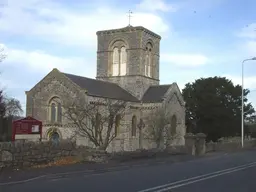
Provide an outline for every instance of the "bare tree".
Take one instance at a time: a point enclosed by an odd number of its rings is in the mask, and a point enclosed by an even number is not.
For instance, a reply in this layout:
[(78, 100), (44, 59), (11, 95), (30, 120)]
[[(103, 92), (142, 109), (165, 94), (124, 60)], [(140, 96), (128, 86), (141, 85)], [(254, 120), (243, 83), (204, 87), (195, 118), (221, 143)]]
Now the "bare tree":
[(156, 144), (158, 149), (159, 148), (160, 148), (161, 143), (164, 142), (164, 141), (168, 135), (169, 134), (165, 134), (168, 132), (168, 126), (170, 123), (170, 117), (169, 110), (164, 106), (162, 106), (152, 110), (149, 114), (147, 120), (147, 127), (145, 131), (145, 138), (153, 140)]
[(18, 100), (14, 98), (4, 98), (5, 110), (5, 116), (9, 117), (12, 116), (12, 117), (14, 116), (18, 116), (22, 115), (23, 112), (22, 107), (19, 100)]
[(7, 56), (6, 52), (5, 54), (4, 51), (4, 46), (1, 46), (0, 44), (0, 62), (2, 62)]
[(108, 99), (100, 99), (93, 102), (87, 103), (82, 101), (82, 103), (76, 101), (66, 107), (65, 106), (65, 111), (63, 114), (71, 123), (75, 125), (76, 129), (75, 134), (76, 135), (89, 139), (98, 149), (106, 150), (109, 145), (117, 135), (117, 129), (120, 124), (120, 121), (123, 119), (125, 111), (126, 103), (127, 102)]
[(176, 124), (173, 124), (172, 120), (172, 116), (169, 108), (163, 104), (157, 108), (152, 110), (149, 114), (147, 120), (147, 126), (145, 130), (144, 137), (147, 139), (153, 140), (156, 144), (158, 149), (159, 147), (160, 149), (162, 142), (165, 146), (165, 147), (169, 146), (173, 140), (174, 140), (181, 137), (182, 136), (180, 132), (181, 131), (176, 132)]
[(0, 90), (0, 117), (4, 117), (5, 113), (5, 109), (6, 111), (5, 107), (4, 98), (3, 92), (4, 91)]

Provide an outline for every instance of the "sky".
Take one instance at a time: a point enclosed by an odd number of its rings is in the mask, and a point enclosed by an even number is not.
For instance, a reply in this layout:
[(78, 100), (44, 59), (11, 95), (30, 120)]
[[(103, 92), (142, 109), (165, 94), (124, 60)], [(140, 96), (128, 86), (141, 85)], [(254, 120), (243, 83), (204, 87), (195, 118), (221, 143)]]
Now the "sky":
[[(0, 0), (0, 47), (5, 48), (5, 52), (8, 56), (0, 65), (0, 86), (4, 88), (7, 95), (19, 99), (24, 109), (26, 102), (25, 91), (29, 90), (39, 81), (54, 68), (58, 68), (60, 71), (95, 78), (96, 74), (96, 51), (97, 46), (96, 31), (101, 30), (126, 27), (128, 23), (128, 11), (132, 10), (131, 26), (143, 26), (162, 36), (160, 47), (160, 84), (167, 84), (177, 82), (180, 88), (184, 88), (185, 84), (201, 77), (221, 76), (229, 78), (236, 84), (241, 84), (241, 62), (245, 59), (256, 57), (256, 16), (255, 11), (256, 1), (252, 0), (239, 1), (227, 0), (134, 0), (127, 1), (113, 0), (21, 0)], [(244, 76), (245, 87), (250, 89), (249, 101), (256, 107), (256, 61), (249, 61), (245, 63)]]

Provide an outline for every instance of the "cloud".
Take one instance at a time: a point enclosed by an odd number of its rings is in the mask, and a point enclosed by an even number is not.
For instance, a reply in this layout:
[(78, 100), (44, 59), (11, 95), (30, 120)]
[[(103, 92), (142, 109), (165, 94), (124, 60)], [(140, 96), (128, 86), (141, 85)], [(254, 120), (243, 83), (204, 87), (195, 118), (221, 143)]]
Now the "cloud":
[[(250, 92), (248, 96), (248, 101), (251, 102), (255, 109), (256, 109), (256, 76), (251, 76), (247, 77), (244, 77), (244, 88), (249, 89), (250, 91)], [(242, 78), (241, 76), (227, 75), (222, 75), (225, 77), (232, 80), (232, 81), (235, 85), (239, 84), (240, 86), (242, 83)]]
[(139, 4), (138, 3), (136, 7), (140, 10), (149, 11), (161, 11), (166, 12), (171, 11), (173, 12), (177, 10), (177, 6), (170, 4), (165, 3), (164, 0), (145, 0), (141, 1)]
[(253, 56), (251, 57), (256, 57), (256, 40), (250, 40), (252, 41), (247, 41), (245, 44), (247, 52), (248, 50), (249, 55)]
[(209, 0), (205, 1), (199, 0), (185, 0), (183, 1), (178, 1), (179, 3), (179, 9), (190, 11), (195, 11), (200, 12), (204, 11), (205, 12), (220, 6), (228, 0)]
[[(244, 87), (249, 89), (252, 90), (256, 89), (256, 76), (247, 76), (249, 77), (244, 77)], [(241, 85), (242, 83), (242, 77), (240, 76), (232, 75), (226, 74), (228, 75), (222, 75), (222, 76), (227, 78), (228, 79), (233, 80), (231, 81), (235, 84), (237, 84)]]
[(256, 39), (256, 23), (251, 23), (253, 24), (250, 24), (244, 27), (237, 33), (236, 32), (237, 36), (242, 37), (253, 39)]
[[(84, 46), (91, 47), (96, 47), (96, 31), (106, 29), (126, 27), (128, 24), (128, 17), (124, 13), (126, 12), (119, 8), (104, 6), (100, 7), (98, 6), (94, 8), (81, 11), (73, 9), (54, 2), (53, 0), (23, 0), (21, 4), (15, 0), (9, 0), (9, 4), (2, 12), (2, 16), (0, 22), (0, 33), (3, 32), (10, 35), (17, 35), (30, 38), (34, 37), (43, 39), (44, 41), (53, 42), (66, 45)], [(143, 12), (134, 12), (131, 24), (134, 25), (142, 25), (162, 35), (167, 32), (169, 28), (167, 23), (165, 23), (161, 17), (156, 14)]]
[(237, 32), (236, 31), (235, 35), (243, 40), (242, 47), (245, 48), (246, 54), (250, 57), (255, 57), (256, 55), (256, 23), (252, 23), (248, 25), (247, 25)]
[(205, 56), (201, 54), (161, 54), (161, 61), (165, 62), (179, 66), (184, 67), (184, 66), (195, 67), (201, 66), (207, 64), (209, 61), (208, 57)]
[(28, 68), (40, 70), (46, 72), (44, 71), (49, 71), (53, 69), (53, 68), (57, 68), (61, 70), (67, 71), (73, 68), (81, 68), (81, 66), (85, 63), (81, 58), (75, 57), (69, 57), (67, 58), (63, 57), (59, 57), (49, 54), (48, 54), (44, 51), (40, 50), (28, 51), (16, 49), (8, 49), (8, 57), (4, 63), (4, 65), (15, 64), (23, 65), (23, 66)]

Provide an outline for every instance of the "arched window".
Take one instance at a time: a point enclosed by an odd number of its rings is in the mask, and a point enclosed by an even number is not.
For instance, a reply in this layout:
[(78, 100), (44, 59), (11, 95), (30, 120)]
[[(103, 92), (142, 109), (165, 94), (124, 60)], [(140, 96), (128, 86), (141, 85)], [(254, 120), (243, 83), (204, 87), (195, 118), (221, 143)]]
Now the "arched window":
[(58, 114), (57, 119), (57, 120), (59, 123), (62, 122), (62, 108), (61, 103), (58, 103), (57, 112), (57, 116)]
[(148, 63), (149, 57), (148, 52), (146, 52), (145, 61), (145, 76), (148, 76)]
[(62, 105), (60, 99), (58, 97), (54, 97), (50, 100), (49, 105), (49, 119), (52, 123), (56, 122), (61, 123), (62, 121)]
[(176, 115), (173, 115), (171, 119), (171, 125), (170, 130), (171, 128), (170, 132), (171, 136), (175, 136), (176, 132), (177, 124), (177, 120)]
[(137, 123), (137, 119), (135, 115), (132, 117), (132, 136), (136, 136), (136, 131)]
[(152, 55), (151, 48), (149, 49), (148, 60), (148, 66), (147, 64), (148, 69), (147, 72), (148, 72), (147, 76), (149, 77), (153, 76), (151, 75), (152, 61)]
[(126, 64), (127, 66), (126, 62), (127, 64), (127, 59), (126, 48), (124, 47), (121, 48), (120, 57), (120, 75), (123, 76), (121, 75), (126, 75)]
[(113, 51), (113, 58), (112, 71), (112, 75), (114, 76), (118, 76), (119, 74), (119, 52), (118, 48), (114, 48)]
[(126, 43), (122, 40), (117, 40), (119, 41), (116, 41), (112, 44), (110, 49), (112, 50), (112, 56), (111, 65), (113, 66), (109, 67), (112, 69), (112, 76), (122, 76), (126, 75), (127, 71), (127, 47)]
[(153, 58), (152, 49), (153, 47), (151, 43), (147, 43), (146, 48), (145, 63), (145, 76), (152, 77), (152, 68), (153, 64), (152, 60)]
[(55, 122), (56, 120), (56, 105), (57, 104), (53, 103), (51, 105), (51, 122)]
[(121, 116), (119, 113), (117, 116), (116, 114), (115, 121), (115, 136), (117, 136), (118, 135), (120, 131), (120, 126)]

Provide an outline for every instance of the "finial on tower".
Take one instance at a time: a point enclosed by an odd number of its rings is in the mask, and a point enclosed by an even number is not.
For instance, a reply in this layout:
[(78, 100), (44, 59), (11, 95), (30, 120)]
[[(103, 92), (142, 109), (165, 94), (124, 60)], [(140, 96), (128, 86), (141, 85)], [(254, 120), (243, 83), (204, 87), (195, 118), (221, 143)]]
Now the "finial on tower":
[(127, 26), (132, 26), (130, 24), (132, 15), (130, 14), (134, 13), (130, 10), (129, 9), (128, 15), (129, 21), (129, 25)]

